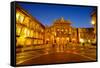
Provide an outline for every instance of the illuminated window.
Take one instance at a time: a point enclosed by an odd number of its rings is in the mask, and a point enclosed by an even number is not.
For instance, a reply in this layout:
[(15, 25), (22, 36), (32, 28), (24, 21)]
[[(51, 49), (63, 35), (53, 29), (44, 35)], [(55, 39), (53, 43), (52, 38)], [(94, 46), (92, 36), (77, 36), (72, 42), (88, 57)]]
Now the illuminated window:
[(21, 36), (26, 37), (30, 36), (29, 35), (29, 32), (27, 28), (22, 28)]
[(27, 29), (27, 36), (30, 37), (31, 37), (30, 32), (31, 34), (31, 30)]
[(30, 30), (26, 28), (26, 29), (25, 33), (26, 37), (30, 37), (31, 30)]
[(43, 39), (42, 38), (42, 34), (39, 34), (39, 38)]
[(25, 17), (23, 24), (27, 26), (31, 25), (29, 23), (29, 18), (27, 17)]
[(43, 28), (42, 30), (41, 28), (41, 32), (44, 32)]
[(57, 31), (60, 31), (60, 29), (57, 29)]
[(38, 32), (36, 32), (36, 38), (38, 38)]
[(25, 38), (21, 36), (21, 37), (18, 38), (17, 43), (19, 45), (24, 45), (25, 41)]
[(36, 29), (39, 30), (40, 28), (38, 24), (36, 24)]
[(32, 20), (33, 28), (36, 27), (36, 23), (33, 21)]
[(23, 33), (26, 38), (27, 36), (27, 30), (28, 32), (27, 28), (24, 28), (24, 33)]
[(39, 40), (37, 40), (37, 44), (39, 44)]
[(37, 40), (35, 38), (34, 43), (35, 44), (37, 44)]
[(30, 21), (30, 28), (34, 28), (35, 26), (34, 22), (32, 21)]
[(43, 44), (43, 40), (41, 40), (41, 44)]
[(16, 21), (18, 22), (19, 17), (20, 15), (18, 11), (16, 14)]
[(30, 37), (33, 37), (33, 31), (31, 29), (30, 33)]
[(21, 26), (17, 25), (16, 26), (16, 34), (19, 35), (20, 35), (21, 30)]
[(64, 30), (65, 29), (61, 29), (62, 33)]
[(35, 39), (36, 35), (36, 34), (33, 30), (33, 36)]
[(41, 40), (37, 41), (40, 43), (37, 44), (41, 44)]
[(25, 42), (25, 45), (32, 45), (31, 39), (27, 39)]
[(19, 22), (22, 23), (23, 23), (24, 17), (24, 15), (20, 14), (19, 18)]
[(38, 40), (38, 44), (43, 44), (43, 40)]

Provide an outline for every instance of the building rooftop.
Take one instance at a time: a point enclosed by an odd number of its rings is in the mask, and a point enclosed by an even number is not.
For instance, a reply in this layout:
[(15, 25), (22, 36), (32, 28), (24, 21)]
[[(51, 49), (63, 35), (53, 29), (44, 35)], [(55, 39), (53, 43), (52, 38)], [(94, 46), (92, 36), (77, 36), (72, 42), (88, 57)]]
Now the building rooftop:
[(40, 23), (42, 22), (40, 22), (34, 17), (30, 14), (18, 4), (16, 4), (16, 10), (19, 10), (20, 11), (29, 17), (33, 20), (35, 21), (43, 27), (45, 28), (46, 27), (42, 24)]
[(62, 17), (60, 18), (55, 20), (53, 24), (70, 24), (72, 23), (68, 20), (66, 20)]

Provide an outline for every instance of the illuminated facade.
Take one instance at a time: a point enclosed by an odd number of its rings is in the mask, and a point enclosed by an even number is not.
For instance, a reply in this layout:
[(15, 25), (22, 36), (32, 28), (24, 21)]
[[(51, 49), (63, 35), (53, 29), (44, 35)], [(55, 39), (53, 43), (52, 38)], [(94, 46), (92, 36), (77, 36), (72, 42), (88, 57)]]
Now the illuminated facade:
[(94, 10), (91, 15), (91, 20), (92, 18), (91, 23), (93, 25), (95, 37), (94, 39), (94, 43), (96, 43), (96, 30), (97, 26), (96, 28), (97, 24), (96, 26), (97, 22), (97, 17), (96, 10)]
[(78, 28), (79, 38), (79, 42), (82, 43), (92, 43), (92, 41), (93, 41), (95, 37), (94, 30), (93, 28)]
[(24, 51), (26, 47), (26, 51), (28, 48), (31, 49), (35, 46), (41, 45), (44, 44), (44, 31), (45, 27), (38, 21), (33, 17), (26, 12), (26, 11), (21, 8), (22, 7), (17, 6), (16, 9), (16, 47), (18, 47), (17, 51), (19, 51), (20, 48), (20, 51), (22, 47)]
[(97, 17), (96, 19), (97, 15), (96, 17), (96, 11), (93, 11), (92, 15), (91, 16), (92, 18), (91, 23), (94, 27), (94, 33), (96, 33), (96, 24), (97, 20), (96, 22)]
[(78, 35), (77, 28), (75, 28), (71, 26), (71, 22), (68, 20), (64, 20), (63, 16), (62, 18), (55, 20), (51, 26), (47, 26), (46, 29), (47, 27), (45, 35), (49, 37), (46, 37), (47, 40), (45, 41), (47, 42), (49, 38), (49, 42), (53, 44), (62, 44), (60, 45), (64, 44), (65, 45), (71, 42), (72, 43), (78, 43), (79, 39), (78, 41)]
[(79, 43), (79, 35), (78, 28), (72, 27), (71, 36), (71, 42), (74, 43)]
[(45, 40), (48, 45), (48, 43), (55, 44), (66, 45), (70, 43), (77, 43), (75, 44), (82, 43), (91, 43), (94, 39), (95, 38), (94, 29), (92, 28), (76, 28), (71, 26), (71, 22), (68, 20), (64, 20), (64, 18), (60, 18), (60, 19), (55, 20), (51, 26), (47, 26), (45, 30)]
[[(16, 8), (16, 46), (19, 47), (23, 47), (21, 48), (27, 47), (26, 50), (29, 46), (29, 50), (31, 47), (31, 49), (37, 46), (39, 47), (37, 48), (41, 48), (41, 47), (45, 45), (43, 44), (51, 44), (62, 45), (64, 47), (63, 45), (68, 45), (66, 44), (73, 43), (78, 44), (80, 42), (84, 42), (88, 41), (89, 42), (94, 39), (95, 36), (93, 32), (94, 30), (95, 29), (96, 30), (96, 25), (95, 23), (94, 25), (94, 29), (92, 28), (76, 28), (71, 26), (72, 22), (68, 20), (66, 20), (62, 17), (58, 19), (57, 19), (54, 21), (53, 22), (50, 26), (45, 26), (40, 23), (40, 22), (30, 15), (27, 13), (29, 12), (27, 12), (20, 7), (18, 5)], [(94, 22), (96, 23), (96, 19), (95, 16), (96, 18), (95, 14), (92, 18), (93, 20), (93, 24)], [(95, 33), (97, 32), (95, 31)], [(17, 51), (19, 51), (18, 49)]]

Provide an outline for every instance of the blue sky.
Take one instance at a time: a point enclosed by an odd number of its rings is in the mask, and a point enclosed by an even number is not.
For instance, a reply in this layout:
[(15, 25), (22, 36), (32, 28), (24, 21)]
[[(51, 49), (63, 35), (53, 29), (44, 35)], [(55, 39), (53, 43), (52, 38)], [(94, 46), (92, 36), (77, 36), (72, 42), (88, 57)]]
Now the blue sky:
[(28, 3), (18, 3), (21, 7), (34, 17), (44, 25), (49, 25), (50, 26), (53, 22), (54, 20), (59, 18), (64, 17), (65, 20), (69, 20), (73, 23), (71, 25), (74, 27), (92, 27), (91, 22), (91, 12), (93, 11), (94, 7), (86, 7), (74, 6), (56, 5), (41, 4), (34, 4), (30, 3), (32, 4)]

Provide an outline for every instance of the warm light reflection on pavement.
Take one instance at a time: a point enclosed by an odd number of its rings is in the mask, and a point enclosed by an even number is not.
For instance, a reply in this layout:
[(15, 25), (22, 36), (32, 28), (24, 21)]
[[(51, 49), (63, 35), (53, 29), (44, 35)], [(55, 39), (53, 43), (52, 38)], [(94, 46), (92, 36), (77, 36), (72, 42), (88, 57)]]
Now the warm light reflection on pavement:
[[(90, 48), (82, 47), (76, 46), (78, 47), (69, 47), (63, 48), (63, 51), (62, 49), (58, 50), (60, 48), (56, 47), (52, 48), (54, 47), (46, 47), (42, 49), (39, 49), (31, 51), (19, 53), (17, 55), (17, 59), (16, 57), (17, 61), (16, 62), (18, 65), (23, 64), (21, 65), (26, 64), (24, 65), (31, 64), (41, 64), (50, 63), (54, 63), (69, 62), (73, 62), (88, 61), (96, 61), (96, 49), (94, 47)], [(48, 61), (49, 60), (51, 61)], [(53, 61), (54, 60), (56, 61)]]

